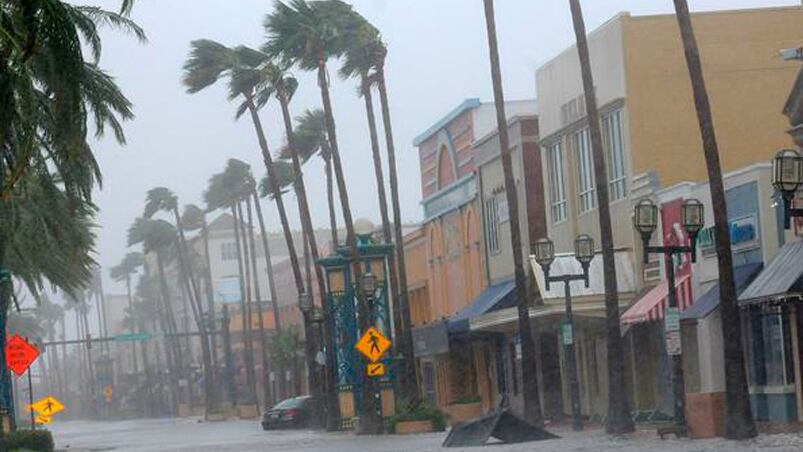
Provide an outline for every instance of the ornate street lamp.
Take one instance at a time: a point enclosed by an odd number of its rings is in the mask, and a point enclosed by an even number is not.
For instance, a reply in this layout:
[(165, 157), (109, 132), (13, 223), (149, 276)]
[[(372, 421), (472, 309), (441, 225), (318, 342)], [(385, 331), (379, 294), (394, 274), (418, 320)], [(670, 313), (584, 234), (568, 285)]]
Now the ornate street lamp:
[(773, 186), (780, 192), (782, 199), (784, 211), (783, 215), (784, 219), (784, 229), (790, 229), (791, 225), (791, 217), (803, 216), (803, 208), (792, 208), (792, 201), (795, 197), (795, 193), (803, 184), (803, 156), (798, 151), (791, 149), (785, 149), (778, 152), (773, 161)]
[(298, 296), (298, 302), (299, 308), (305, 316), (309, 315), (313, 308), (313, 303), (312, 296), (306, 291), (302, 291)]
[(634, 226), (641, 235), (642, 239), (644, 264), (648, 262), (649, 253), (662, 254), (665, 260), (667, 278), (669, 303), (664, 316), (667, 341), (667, 352), (672, 358), (672, 378), (674, 398), (674, 418), (675, 424), (684, 428), (686, 424), (685, 415), (685, 393), (682, 363), (682, 350), (680, 346), (679, 313), (678, 307), (677, 290), (675, 286), (674, 262), (673, 255), (678, 254), (690, 253), (692, 262), (696, 262), (696, 243), (699, 232), (704, 226), (704, 207), (700, 201), (692, 198), (684, 201), (681, 207), (681, 218), (682, 226), (689, 236), (690, 245), (660, 246), (650, 246), (649, 242), (652, 234), (657, 228), (658, 215), (658, 208), (651, 200), (645, 199), (636, 204), (634, 211)]
[(584, 281), (585, 287), (589, 287), (589, 268), (594, 256), (594, 243), (593, 238), (586, 234), (582, 234), (575, 239), (575, 257), (581, 265), (583, 271), (579, 274), (567, 274), (553, 277), (549, 275), (550, 267), (554, 260), (554, 243), (548, 238), (539, 239), (532, 246), (532, 253), (536, 261), (542, 268), (546, 285), (546, 290), (549, 290), (551, 282), (564, 282), (565, 310), (566, 320), (562, 327), (562, 335), (566, 353), (567, 371), (569, 375), (570, 392), (572, 411), (572, 429), (580, 432), (583, 428), (581, 414), (579, 384), (576, 366), (574, 339), (574, 325), (570, 285), (570, 281)]

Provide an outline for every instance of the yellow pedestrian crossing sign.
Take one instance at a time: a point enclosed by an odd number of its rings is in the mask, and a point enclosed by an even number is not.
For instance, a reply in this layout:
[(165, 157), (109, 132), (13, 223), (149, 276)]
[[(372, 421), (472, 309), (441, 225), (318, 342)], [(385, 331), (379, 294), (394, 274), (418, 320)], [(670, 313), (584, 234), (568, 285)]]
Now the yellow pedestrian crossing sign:
[(29, 406), (29, 408), (34, 410), (41, 415), (47, 416), (49, 417), (54, 414), (62, 411), (66, 408), (62, 403), (53, 397), (52, 396), (48, 396)]
[(377, 377), (385, 375), (385, 365), (381, 363), (369, 363), (366, 367), (367, 376), (372, 377)]
[(377, 362), (391, 345), (391, 341), (384, 336), (381, 332), (374, 327), (370, 327), (362, 336), (355, 346), (356, 349), (372, 362)]

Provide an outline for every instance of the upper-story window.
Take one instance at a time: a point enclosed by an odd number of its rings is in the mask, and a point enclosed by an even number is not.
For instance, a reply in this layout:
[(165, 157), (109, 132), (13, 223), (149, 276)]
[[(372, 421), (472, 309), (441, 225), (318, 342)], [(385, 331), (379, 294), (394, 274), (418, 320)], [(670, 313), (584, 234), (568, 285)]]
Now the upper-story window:
[(549, 146), (547, 152), (547, 159), (549, 179), (549, 189), (552, 221), (556, 223), (565, 220), (567, 215), (567, 209), (565, 189), (564, 170), (563, 155), (561, 141), (557, 142)]
[(490, 196), (485, 202), (485, 211), (486, 225), (488, 249), (489, 253), (497, 253), (499, 250), (499, 239), (498, 235), (499, 223), (499, 207), (497, 201), (496, 196)]
[(595, 208), (597, 203), (596, 196), (594, 170), (589, 130), (587, 126), (572, 135), (572, 141), (574, 149), (577, 169), (579, 204), (581, 213)]
[(622, 128), (622, 110), (617, 110), (605, 116), (602, 121), (604, 146), (606, 155), (609, 183), (610, 201), (615, 201), (625, 198), (627, 194), (625, 157), (624, 152), (624, 144)]
[(221, 244), (221, 252), (222, 260), (226, 261), (235, 260), (237, 259), (237, 247), (235, 242), (225, 242)]

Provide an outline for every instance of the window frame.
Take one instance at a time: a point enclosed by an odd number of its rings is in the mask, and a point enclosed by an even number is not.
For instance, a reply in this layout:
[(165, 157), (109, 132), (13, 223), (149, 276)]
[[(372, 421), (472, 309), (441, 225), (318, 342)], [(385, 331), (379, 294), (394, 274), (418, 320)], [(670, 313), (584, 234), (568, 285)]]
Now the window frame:
[(602, 129), (603, 147), (606, 159), (606, 165), (608, 177), (610, 202), (614, 202), (626, 198), (628, 194), (627, 179), (627, 167), (625, 157), (625, 144), (622, 121), (623, 111), (621, 108), (604, 115), (602, 119)]
[(594, 169), (593, 154), (590, 135), (590, 128), (586, 126), (572, 133), (571, 138), (575, 161), (575, 166), (577, 173), (577, 192), (579, 212), (581, 214), (593, 210), (597, 207), (596, 190), (596, 183)]
[(547, 146), (547, 162), (549, 189), (549, 198), (551, 219), (553, 223), (559, 223), (567, 220), (567, 208), (568, 210), (566, 195), (565, 184), (564, 161), (562, 137), (553, 143)]

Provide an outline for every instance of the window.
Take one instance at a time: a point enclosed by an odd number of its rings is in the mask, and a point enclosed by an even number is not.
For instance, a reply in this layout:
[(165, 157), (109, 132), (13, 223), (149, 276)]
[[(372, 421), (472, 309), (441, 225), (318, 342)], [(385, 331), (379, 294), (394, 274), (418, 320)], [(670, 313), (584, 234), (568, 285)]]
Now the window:
[(226, 261), (235, 260), (237, 259), (237, 247), (235, 242), (225, 242), (221, 244), (221, 252), (222, 260)]
[(486, 228), (488, 249), (491, 254), (499, 252), (499, 239), (498, 235), (499, 217), (498, 205), (496, 197), (492, 195), (485, 203)]
[(517, 361), (518, 357), (517, 350), (517, 346), (516, 342), (509, 342), (509, 350), (511, 366), (511, 374), (512, 390), (514, 395), (518, 395), (519, 390), (518, 387), (518, 376)]
[(607, 162), (607, 168), (609, 183), (610, 201), (622, 200), (627, 194), (624, 153), (624, 144), (622, 130), (622, 114), (621, 109), (607, 115), (603, 119), (603, 138), (604, 146)]
[(788, 308), (775, 308), (765, 312), (760, 309), (751, 309), (747, 315), (743, 317), (745, 325), (745, 346), (748, 356), (748, 381), (753, 386), (784, 386), (794, 384), (795, 380), (790, 334)]
[(560, 140), (549, 147), (547, 152), (549, 179), (549, 189), (552, 221), (556, 223), (566, 219), (567, 211), (563, 167), (563, 158)]
[(577, 168), (578, 186), (578, 193), (580, 200), (580, 213), (585, 212), (596, 207), (596, 195), (592, 154), (589, 129), (587, 127), (573, 134), (573, 143)]

